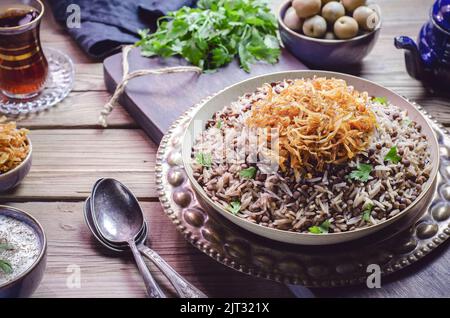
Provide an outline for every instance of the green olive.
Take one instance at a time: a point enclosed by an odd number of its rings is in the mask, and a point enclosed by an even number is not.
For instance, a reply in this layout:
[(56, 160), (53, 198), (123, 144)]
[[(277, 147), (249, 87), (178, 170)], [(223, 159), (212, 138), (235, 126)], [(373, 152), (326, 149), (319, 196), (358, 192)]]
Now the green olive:
[(371, 31), (375, 29), (379, 22), (379, 17), (377, 12), (373, 9), (369, 7), (365, 6), (361, 6), (357, 8), (356, 8), (353, 13), (353, 18), (357, 21), (360, 28), (367, 31)]
[(321, 0), (294, 0), (292, 4), (292, 7), (296, 10), (298, 17), (303, 18), (305, 18), (313, 16), (319, 13), (321, 8)]
[(332, 24), (339, 18), (345, 15), (345, 10), (344, 6), (340, 3), (335, 1), (334, 1), (327, 3), (322, 9), (322, 15), (326, 20), (328, 23)]
[(335, 22), (334, 27), (334, 32), (336, 36), (340, 39), (348, 39), (352, 38), (356, 36), (358, 32), (358, 24), (355, 19), (352, 18), (347, 16), (342, 16), (344, 17), (341, 17)]
[(324, 36), (327, 30), (327, 25), (326, 21), (323, 17), (319, 15), (316, 15), (312, 17), (307, 19), (306, 19), (303, 25), (303, 33), (308, 36), (316, 38), (320, 38)]
[(302, 20), (298, 17), (294, 8), (293, 7), (289, 7), (285, 14), (283, 21), (288, 28), (294, 31), (298, 31), (298, 32), (302, 30), (303, 20)]
[(331, 40), (335, 40), (336, 38), (335, 34), (333, 32), (329, 31), (328, 33), (327, 31), (324, 37), (324, 39)]
[(353, 12), (356, 8), (360, 6), (364, 6), (366, 4), (366, 0), (342, 0), (342, 3), (347, 11), (349, 12)]

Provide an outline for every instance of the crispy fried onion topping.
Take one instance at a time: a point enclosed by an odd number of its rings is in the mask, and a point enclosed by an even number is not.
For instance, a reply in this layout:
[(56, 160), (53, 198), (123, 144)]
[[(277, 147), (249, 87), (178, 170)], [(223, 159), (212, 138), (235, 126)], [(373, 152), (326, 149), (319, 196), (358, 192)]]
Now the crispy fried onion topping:
[(326, 164), (340, 164), (354, 157), (357, 153), (367, 149), (376, 124), (375, 114), (366, 106), (369, 102), (368, 94), (356, 91), (343, 80), (318, 77), (319, 78), (296, 80), (278, 93), (274, 92), (271, 86), (267, 85), (267, 93), (266, 97), (254, 103), (246, 123), (249, 127), (268, 128), (275, 128), (279, 129), (278, 160), (283, 172), (290, 166), (297, 175), (316, 170), (323, 171)]
[(0, 174), (7, 172), (13, 169), (17, 166), (27, 157), (29, 150), (29, 145), (27, 140), (27, 136), (28, 130), (24, 129), (16, 129), (16, 122), (5, 122), (6, 118), (0, 118)]

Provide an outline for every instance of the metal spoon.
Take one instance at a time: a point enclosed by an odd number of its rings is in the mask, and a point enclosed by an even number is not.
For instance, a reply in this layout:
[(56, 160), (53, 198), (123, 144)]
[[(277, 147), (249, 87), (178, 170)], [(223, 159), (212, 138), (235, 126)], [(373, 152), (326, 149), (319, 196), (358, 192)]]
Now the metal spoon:
[(127, 243), (131, 249), (139, 270), (143, 278), (149, 297), (154, 298), (165, 298), (165, 295), (155, 281), (145, 263), (136, 245), (135, 241), (145, 224), (142, 212), (136, 199), (124, 185), (113, 179), (102, 179), (95, 186), (92, 196), (92, 215), (95, 227), (103, 238), (114, 244), (120, 244)]
[[(124, 252), (129, 251), (128, 244), (113, 244), (107, 241), (100, 235), (95, 227), (94, 221), (92, 217), (91, 209), (90, 204), (91, 199), (88, 197), (85, 202), (83, 211), (86, 224), (95, 238), (105, 247), (116, 252)], [(145, 223), (144, 227), (136, 239), (136, 243), (139, 250), (139, 245), (145, 242), (147, 234), (147, 226)]]
[[(138, 248), (142, 255), (143, 255), (153, 262), (169, 280), (176, 290), (179, 296), (183, 298), (208, 298), (205, 294), (187, 281), (168, 264), (164, 260), (159, 254), (145, 245), (147, 237), (148, 228), (145, 222), (143, 230), (137, 237), (136, 242)], [(105, 247), (116, 252), (125, 252), (129, 250), (129, 246), (117, 245), (113, 244), (107, 241), (97, 232), (92, 216), (91, 209), (90, 197), (88, 197), (84, 205), (84, 214), (85, 220), (94, 237)]]

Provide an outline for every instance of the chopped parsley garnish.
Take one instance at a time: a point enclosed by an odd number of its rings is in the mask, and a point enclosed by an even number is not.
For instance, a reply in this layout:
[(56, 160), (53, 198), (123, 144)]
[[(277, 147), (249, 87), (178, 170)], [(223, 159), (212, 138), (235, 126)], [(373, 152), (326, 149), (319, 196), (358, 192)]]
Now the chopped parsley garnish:
[(14, 248), (11, 244), (5, 243), (0, 243), (0, 251), (5, 250), (14, 250)]
[(386, 97), (374, 97), (373, 100), (375, 102), (377, 102), (381, 104), (386, 106), (388, 102)]
[(228, 207), (228, 210), (235, 215), (240, 211), (241, 205), (239, 201), (233, 201), (233, 203), (232, 201)]
[(1, 260), (0, 258), (0, 270), (4, 272), (5, 274), (9, 274), (12, 273), (13, 270), (11, 264), (8, 262), (4, 260)]
[(412, 122), (412, 121), (409, 117), (405, 117), (407, 118), (403, 119), (403, 123), (407, 126), (409, 126)]
[(212, 158), (210, 154), (200, 153), (199, 152), (196, 156), (196, 159), (197, 163), (205, 167), (210, 168), (211, 168), (212, 162)]
[(249, 168), (241, 170), (239, 174), (240, 174), (240, 176), (244, 178), (253, 179), (256, 175), (257, 169), (254, 167), (249, 167)]
[(393, 146), (388, 152), (384, 158), (385, 161), (389, 161), (393, 163), (394, 164), (396, 164), (401, 161), (402, 157), (397, 154), (397, 147), (395, 146)]
[(370, 220), (371, 212), (373, 208), (373, 204), (371, 203), (370, 203), (366, 204), (366, 205), (362, 215), (362, 219), (367, 222), (371, 221)]
[(348, 176), (349, 178), (360, 181), (364, 182), (368, 181), (370, 174), (372, 171), (372, 166), (369, 164), (360, 163), (357, 165), (357, 169), (352, 171)]
[(323, 223), (318, 226), (313, 226), (308, 229), (310, 233), (317, 234), (319, 234), (328, 233), (330, 225), (330, 221), (329, 220), (325, 220)]
[(216, 128), (221, 129), (222, 125), (222, 121), (220, 120), (218, 120), (216, 124)]

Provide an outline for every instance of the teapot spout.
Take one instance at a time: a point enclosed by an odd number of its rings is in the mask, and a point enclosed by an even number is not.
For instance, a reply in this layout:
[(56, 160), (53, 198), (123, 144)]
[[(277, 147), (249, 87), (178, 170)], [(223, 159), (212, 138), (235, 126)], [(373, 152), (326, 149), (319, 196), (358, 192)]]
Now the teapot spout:
[(395, 38), (394, 43), (396, 48), (405, 50), (405, 61), (407, 70), (410, 76), (420, 80), (424, 78), (424, 66), (422, 62), (420, 53), (418, 48), (414, 40), (409, 37), (405, 36), (399, 36)]

